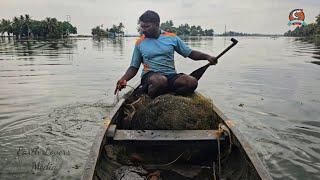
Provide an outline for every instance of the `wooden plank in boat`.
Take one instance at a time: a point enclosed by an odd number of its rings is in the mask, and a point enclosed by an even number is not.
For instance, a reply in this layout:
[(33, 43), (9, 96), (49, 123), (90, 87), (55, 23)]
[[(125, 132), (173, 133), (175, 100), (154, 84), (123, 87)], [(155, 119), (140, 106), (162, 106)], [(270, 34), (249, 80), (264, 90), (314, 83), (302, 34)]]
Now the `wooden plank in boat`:
[(113, 140), (118, 141), (204, 141), (217, 140), (218, 136), (218, 131), (216, 130), (116, 130), (115, 134), (114, 135)]

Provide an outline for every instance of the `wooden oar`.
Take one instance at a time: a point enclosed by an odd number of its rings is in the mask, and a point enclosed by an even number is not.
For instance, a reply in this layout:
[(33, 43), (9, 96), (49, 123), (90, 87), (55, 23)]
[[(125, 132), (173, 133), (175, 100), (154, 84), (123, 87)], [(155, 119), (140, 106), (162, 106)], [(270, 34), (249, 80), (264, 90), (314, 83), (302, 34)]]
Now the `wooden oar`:
[[(213, 65), (209, 63), (208, 64), (197, 69), (190, 74), (190, 76), (192, 76), (196, 78), (198, 80), (200, 79), (206, 70), (210, 65)], [(239, 42), (236, 39), (232, 38), (231, 37), (232, 44), (230, 45), (222, 52), (215, 58), (218, 59), (234, 46)]]

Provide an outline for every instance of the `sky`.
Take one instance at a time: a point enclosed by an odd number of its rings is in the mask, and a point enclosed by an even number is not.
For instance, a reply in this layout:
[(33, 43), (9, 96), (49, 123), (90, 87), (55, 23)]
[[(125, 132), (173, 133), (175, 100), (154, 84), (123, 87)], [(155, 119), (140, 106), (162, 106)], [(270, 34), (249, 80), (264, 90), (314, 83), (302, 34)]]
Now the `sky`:
[(320, 0), (236, 0), (146, 0), (0, 0), (0, 18), (11, 19), (22, 14), (29, 14), (32, 19), (40, 20), (49, 17), (55, 17), (61, 21), (67, 20), (68, 14), (71, 18), (71, 23), (76, 26), (78, 30), (78, 34), (90, 34), (92, 28), (98, 25), (103, 25), (104, 29), (110, 27), (114, 24), (125, 23), (125, 34), (137, 34), (137, 20), (141, 14), (147, 10), (153, 10), (159, 13), (162, 22), (168, 20), (172, 20), (175, 26), (186, 23), (190, 25), (199, 25), (203, 28), (207, 29), (212, 28), (217, 33), (223, 33), (226, 25), (227, 31), (232, 31), (252, 33), (275, 34), (282, 34), (292, 28), (287, 25), (288, 21), (288, 16), (291, 10), (299, 8), (304, 10), (306, 23), (310, 23), (315, 21), (315, 17), (320, 13)]

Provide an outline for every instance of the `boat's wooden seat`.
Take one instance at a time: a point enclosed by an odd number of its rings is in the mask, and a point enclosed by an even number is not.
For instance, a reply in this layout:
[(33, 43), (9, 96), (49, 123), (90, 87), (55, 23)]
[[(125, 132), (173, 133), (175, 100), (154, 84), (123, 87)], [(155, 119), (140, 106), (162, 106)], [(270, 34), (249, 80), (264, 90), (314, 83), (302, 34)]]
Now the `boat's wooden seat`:
[[(126, 142), (133, 142), (140, 141), (148, 143), (147, 142), (164, 142), (173, 141), (171, 142), (181, 141), (185, 142), (190, 141), (217, 141), (219, 137), (219, 132), (216, 130), (130, 130), (116, 129), (116, 125), (111, 125), (108, 130), (107, 137), (108, 138), (112, 139), (114, 141), (121, 142), (119, 141)], [(221, 140), (225, 139), (225, 136), (220, 136), (220, 140)]]
[(113, 138), (114, 140), (119, 141), (178, 141), (188, 141), (193, 140), (191, 141), (198, 140), (216, 140), (217, 138), (217, 131), (215, 130), (116, 130), (115, 134)]

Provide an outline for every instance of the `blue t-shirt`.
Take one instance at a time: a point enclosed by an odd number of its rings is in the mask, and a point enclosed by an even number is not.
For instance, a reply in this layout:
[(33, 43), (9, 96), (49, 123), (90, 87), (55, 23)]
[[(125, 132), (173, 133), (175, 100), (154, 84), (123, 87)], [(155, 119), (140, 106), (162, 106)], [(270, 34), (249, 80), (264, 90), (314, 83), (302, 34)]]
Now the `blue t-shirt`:
[(184, 57), (188, 57), (192, 51), (179, 37), (172, 33), (162, 31), (158, 39), (152, 38), (147, 38), (143, 35), (136, 42), (130, 66), (137, 68), (139, 68), (141, 63), (142, 63), (144, 67), (141, 76), (142, 76), (149, 71), (158, 72), (164, 75), (168, 75), (171, 74), (176, 73), (174, 62), (174, 51), (178, 52), (178, 53)]

